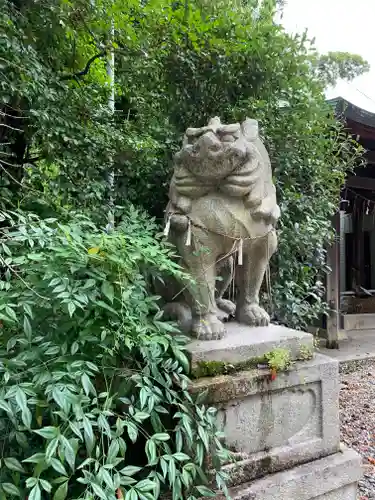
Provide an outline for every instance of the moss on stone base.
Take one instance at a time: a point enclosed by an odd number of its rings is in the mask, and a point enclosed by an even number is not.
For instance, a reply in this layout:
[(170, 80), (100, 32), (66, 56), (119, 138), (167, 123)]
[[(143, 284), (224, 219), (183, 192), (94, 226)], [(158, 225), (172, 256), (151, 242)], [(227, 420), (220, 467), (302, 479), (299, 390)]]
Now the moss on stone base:
[(260, 364), (268, 365), (267, 360), (265, 356), (261, 357), (255, 358), (245, 361), (233, 364), (225, 362), (219, 361), (200, 361), (195, 364), (192, 369), (192, 377), (195, 378), (213, 377), (222, 375), (226, 375), (250, 369), (255, 368)]
[[(243, 371), (250, 370), (256, 368), (260, 365), (264, 365), (268, 368), (277, 372), (284, 372), (289, 370), (292, 364), (291, 355), (289, 350), (281, 348), (275, 348), (275, 349), (267, 353), (260, 357), (255, 357), (248, 360), (236, 363), (235, 364), (222, 361), (199, 361), (195, 363), (192, 368), (191, 376), (195, 379), (207, 377), (214, 377), (222, 375), (228, 375)], [(313, 356), (313, 350), (305, 346), (301, 346), (300, 353), (297, 360), (305, 361), (311, 359)]]
[(192, 377), (196, 379), (206, 377), (213, 377), (223, 375), (227, 375), (256, 368), (260, 365), (264, 365), (279, 372), (286, 371), (291, 366), (290, 353), (288, 350), (278, 348), (260, 357), (256, 357), (245, 361), (233, 364), (219, 361), (200, 361), (195, 364), (192, 369)]

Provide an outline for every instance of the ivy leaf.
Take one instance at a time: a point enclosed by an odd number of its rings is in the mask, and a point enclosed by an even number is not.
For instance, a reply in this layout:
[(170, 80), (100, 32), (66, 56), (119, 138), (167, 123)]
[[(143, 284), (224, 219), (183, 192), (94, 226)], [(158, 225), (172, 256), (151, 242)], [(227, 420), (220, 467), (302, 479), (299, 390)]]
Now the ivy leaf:
[(33, 455), (22, 461), (28, 463), (33, 463), (40, 464), (44, 462), (45, 460), (45, 454), (43, 453), (37, 453)]
[(11, 470), (23, 473), (25, 472), (25, 470), (19, 461), (15, 458), (11, 457), (6, 457), (8, 458), (4, 458), (4, 462), (6, 467)]
[(46, 449), (45, 458), (48, 464), (50, 462), (56, 451), (59, 443), (59, 439), (57, 437), (53, 439), (52, 439), (48, 445)]
[(64, 392), (56, 387), (54, 387), (52, 391), (52, 396), (61, 409), (63, 409), (66, 414), (69, 412), (69, 402)]
[(146, 454), (148, 461), (149, 464), (151, 465), (155, 463), (157, 457), (156, 448), (155, 442), (151, 439), (147, 440), (145, 448)]
[(207, 452), (209, 451), (209, 444), (208, 435), (205, 429), (201, 426), (198, 427), (198, 432), (199, 436), (201, 439)]
[(136, 426), (131, 422), (130, 421), (126, 423), (126, 424), (129, 437), (134, 444), (137, 440), (138, 436), (138, 430)]
[(76, 305), (73, 301), (69, 301), (71, 302), (68, 302), (68, 311), (71, 318), (73, 316), (76, 309)]
[(176, 348), (173, 348), (173, 352), (177, 360), (178, 360), (185, 372), (185, 373), (189, 373), (190, 371), (190, 363), (188, 358), (184, 352), (180, 349)]
[(41, 436), (46, 439), (51, 440), (55, 438), (60, 435), (60, 431), (59, 427), (48, 426), (38, 430), (34, 430), (33, 432)]
[(85, 416), (84, 416), (82, 421), (83, 421), (84, 434), (86, 446), (89, 453), (93, 450), (95, 442), (95, 440), (92, 425), (89, 419)]
[(101, 300), (97, 300), (96, 302), (95, 300), (95, 304), (102, 308), (103, 308), (114, 314), (115, 316), (119, 316), (119, 312), (115, 310), (115, 309), (111, 307), (103, 301)]
[(43, 489), (44, 490), (48, 493), (50, 493), (52, 489), (52, 485), (47, 481), (45, 480), (40, 478), (39, 480), (40, 484)]
[(72, 343), (71, 348), (71, 354), (73, 355), (77, 353), (79, 349), (79, 345), (76, 341)]
[(112, 464), (118, 455), (120, 447), (118, 442), (116, 438), (115, 440), (112, 441), (110, 446), (108, 450), (106, 463), (108, 464)]
[(61, 442), (63, 446), (65, 458), (67, 462), (72, 470), (73, 472), (75, 469), (75, 463), (76, 453), (72, 445), (68, 439), (63, 436), (60, 436)]
[(12, 410), (10, 406), (5, 400), (1, 399), (0, 400), (0, 409), (1, 409), (10, 414), (12, 414)]
[(68, 475), (64, 466), (58, 459), (54, 458), (51, 459), (51, 464), (55, 471), (65, 476), (67, 476)]
[(77, 437), (81, 440), (83, 440), (83, 436), (77, 423), (75, 422), (69, 422), (69, 425), (71, 429)]
[(68, 490), (68, 478), (66, 478), (66, 479), (57, 489), (54, 495), (53, 500), (65, 500), (67, 496)]
[(142, 493), (151, 491), (155, 490), (155, 483), (149, 479), (144, 479), (142, 480), (136, 484), (135, 488)]
[(1, 483), (1, 486), (5, 492), (6, 493), (10, 495), (21, 497), (21, 494), (19, 490), (14, 484), (8, 483)]
[(29, 304), (25, 303), (23, 304), (23, 308), (26, 314), (31, 318), (33, 318), (33, 314), (32, 309)]
[(126, 493), (125, 500), (138, 500), (138, 495), (135, 489), (132, 488)]
[(107, 500), (107, 496), (103, 489), (98, 485), (94, 483), (91, 483), (91, 486), (95, 494), (100, 498), (104, 500)]
[(138, 412), (133, 416), (134, 420), (135, 420), (140, 423), (149, 418), (150, 416), (150, 414), (145, 412)]
[(40, 488), (38, 484), (36, 484), (32, 489), (28, 497), (28, 500), (41, 500), (41, 492)]
[(26, 395), (22, 389), (18, 386), (16, 390), (16, 401), (21, 411), (24, 411), (27, 407), (27, 400)]
[(135, 466), (127, 466), (122, 469), (121, 469), (120, 473), (127, 476), (132, 476), (142, 470), (142, 468)]
[(25, 334), (28, 339), (31, 339), (32, 335), (32, 329), (29, 318), (25, 315), (24, 318), (23, 326)]
[(11, 321), (17, 322), (17, 316), (13, 308), (9, 306), (6, 306), (5, 309), (5, 313)]
[(174, 460), (172, 458), (169, 462), (168, 475), (170, 485), (172, 485), (175, 483), (176, 479), (176, 464)]
[(169, 434), (165, 433), (157, 433), (153, 435), (151, 439), (155, 441), (168, 441), (170, 438)]
[(81, 381), (85, 392), (87, 396), (91, 393), (95, 396), (97, 395), (96, 390), (87, 374), (85, 373), (84, 373), (81, 378)]
[(174, 453), (173, 456), (176, 460), (181, 461), (191, 460), (190, 459), (190, 458), (187, 454), (180, 452), (176, 452), (178, 453)]
[(216, 497), (216, 493), (210, 489), (203, 485), (196, 487), (197, 491), (199, 492), (201, 496), (208, 497)]
[(107, 281), (103, 281), (102, 286), (102, 292), (104, 296), (108, 299), (111, 304), (113, 304), (114, 298), (114, 287), (111, 283)]
[(31, 412), (30, 411), (27, 407), (22, 410), (21, 415), (22, 420), (26, 428), (27, 427), (29, 429), (31, 428), (32, 418)]
[(101, 467), (98, 474), (98, 479), (101, 481), (108, 487), (112, 490), (116, 489), (112, 478), (108, 471), (103, 467)]

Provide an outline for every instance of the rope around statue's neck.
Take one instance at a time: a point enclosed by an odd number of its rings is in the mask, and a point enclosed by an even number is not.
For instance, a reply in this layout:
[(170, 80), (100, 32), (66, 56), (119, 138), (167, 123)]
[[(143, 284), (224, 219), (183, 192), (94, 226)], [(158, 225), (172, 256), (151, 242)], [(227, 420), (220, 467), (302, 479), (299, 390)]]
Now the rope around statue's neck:
[(168, 237), (170, 231), (171, 219), (172, 215), (183, 215), (187, 218), (188, 222), (188, 228), (187, 228), (185, 244), (187, 246), (191, 246), (192, 242), (192, 227), (195, 227), (210, 233), (224, 237), (232, 240), (235, 242), (233, 247), (234, 251), (238, 253), (238, 265), (243, 265), (243, 242), (245, 241), (262, 239), (268, 237), (269, 234), (276, 230), (272, 226), (269, 231), (265, 234), (261, 236), (234, 237), (230, 235), (209, 229), (201, 224), (195, 222), (187, 215), (176, 212), (169, 212), (166, 223), (163, 233), (165, 237)]
[[(202, 230), (224, 237), (228, 238), (234, 241), (232, 248), (228, 253), (220, 257), (217, 262), (212, 265), (215, 265), (219, 262), (228, 258), (232, 255), (236, 253), (238, 254), (237, 263), (239, 266), (243, 265), (243, 240), (259, 240), (268, 237), (275, 229), (273, 226), (266, 234), (261, 236), (240, 238), (216, 231), (211, 230), (198, 223), (193, 222), (191, 218), (184, 214), (184, 215), (188, 220), (188, 225), (187, 234), (185, 242), (185, 246), (191, 246), (192, 242), (192, 226), (196, 227)], [(267, 240), (267, 254), (266, 281), (266, 286), (270, 308), (273, 312), (274, 307), (272, 290), (271, 285), (271, 280), (269, 248), (269, 243)], [(175, 212), (169, 212), (163, 234), (168, 238), (171, 222), (171, 217), (174, 215), (182, 215), (181, 213)], [(172, 302), (181, 294), (183, 293), (187, 286), (185, 286), (172, 298)], [(235, 272), (235, 260), (233, 260), (233, 275)], [(233, 297), (234, 295), (234, 279), (233, 281)], [(208, 269), (204, 269), (201, 274), (203, 274)]]

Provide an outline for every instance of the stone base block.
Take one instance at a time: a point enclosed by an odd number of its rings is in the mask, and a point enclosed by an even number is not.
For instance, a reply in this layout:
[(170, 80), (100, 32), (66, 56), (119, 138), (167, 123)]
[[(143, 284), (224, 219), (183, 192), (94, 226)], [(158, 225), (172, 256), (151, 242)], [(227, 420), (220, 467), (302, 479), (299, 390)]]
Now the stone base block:
[[(362, 474), (361, 459), (359, 455), (352, 450), (343, 448), (339, 453), (281, 472), (256, 480), (251, 483), (246, 484), (230, 489), (230, 499), (235, 500), (357, 500), (357, 483)], [(218, 496), (216, 500), (223, 500), (223, 496)]]
[(226, 437), (226, 446), (234, 452), (238, 453), (238, 462), (229, 466), (231, 485), (235, 486), (263, 476), (296, 466), (338, 452), (340, 448), (338, 397), (339, 392), (338, 371), (338, 362), (322, 355), (316, 355), (312, 360), (295, 364), (289, 372), (278, 374), (276, 380), (270, 381), (267, 370), (250, 370), (231, 375), (199, 379), (194, 384), (193, 391), (198, 392), (208, 389), (208, 404), (214, 404), (218, 409), (218, 418)]
[(263, 356), (276, 348), (280, 348), (287, 349), (290, 353), (291, 359), (296, 360), (301, 358), (301, 350), (305, 352), (309, 350), (313, 351), (313, 338), (311, 334), (304, 332), (293, 330), (286, 327), (275, 325), (271, 325), (264, 327), (251, 327), (233, 322), (227, 322), (226, 327), (227, 333), (225, 337), (219, 340), (203, 341), (196, 340), (190, 343), (188, 347), (192, 355), (192, 360), (193, 364), (201, 362), (221, 362), (235, 365), (239, 363), (245, 363)]

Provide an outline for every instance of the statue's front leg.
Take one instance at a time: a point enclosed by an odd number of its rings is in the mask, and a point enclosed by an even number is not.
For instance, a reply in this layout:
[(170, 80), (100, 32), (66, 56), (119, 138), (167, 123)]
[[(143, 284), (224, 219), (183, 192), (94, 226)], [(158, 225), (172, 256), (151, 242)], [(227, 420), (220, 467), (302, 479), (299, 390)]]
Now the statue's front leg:
[(234, 261), (233, 256), (232, 256), (220, 261), (217, 265), (217, 273), (220, 280), (217, 281), (216, 286), (216, 304), (218, 309), (230, 316), (234, 316), (236, 308), (236, 305), (230, 300), (224, 299), (224, 295), (232, 283), (234, 276)]
[[(186, 246), (184, 236), (180, 236), (178, 240), (178, 249), (181, 256), (183, 266), (193, 279), (194, 283), (187, 285), (185, 296), (191, 307), (192, 313), (192, 322), (191, 335), (201, 340), (208, 340), (219, 339), (223, 337), (225, 333), (225, 329), (224, 324), (217, 318), (217, 308), (215, 299), (216, 267), (217, 252), (215, 252), (215, 246), (205, 232), (194, 227), (192, 246)], [(209, 251), (206, 250), (214, 248)]]
[(236, 319), (241, 323), (253, 326), (267, 326), (270, 322), (270, 318), (268, 314), (259, 304), (259, 296), (260, 290), (268, 263), (270, 258), (276, 250), (277, 246), (277, 240), (276, 233), (273, 231), (263, 238), (256, 240), (248, 240), (244, 248), (243, 265), (237, 267), (236, 278), (239, 293), (237, 302)]

